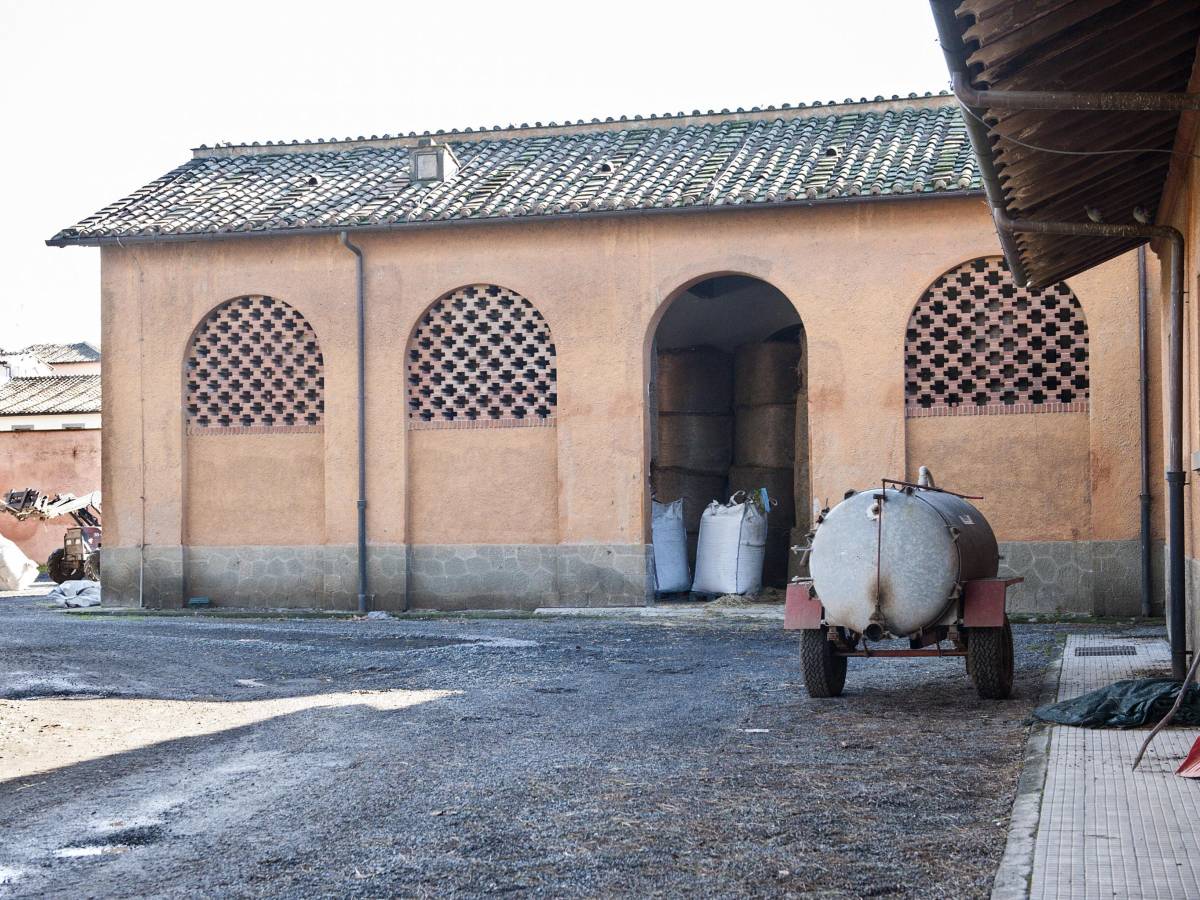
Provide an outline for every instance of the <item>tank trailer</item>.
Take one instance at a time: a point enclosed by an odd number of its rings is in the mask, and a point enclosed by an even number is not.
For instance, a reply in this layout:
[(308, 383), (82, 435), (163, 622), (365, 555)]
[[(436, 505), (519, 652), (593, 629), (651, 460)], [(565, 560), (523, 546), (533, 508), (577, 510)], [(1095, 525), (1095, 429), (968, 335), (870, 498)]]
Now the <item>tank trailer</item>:
[[(1011, 695), (1013, 680), (1013, 642), (1006, 611), (1007, 589), (1024, 579), (998, 577), (999, 555), (997, 541), (987, 520), (970, 501), (981, 499), (937, 488), (924, 466), (916, 483), (884, 478), (878, 489), (848, 493), (842, 501), (819, 516), (808, 548), (793, 548), (808, 554), (810, 579), (794, 579), (787, 586), (784, 628), (800, 632), (800, 659), (804, 683), (812, 698), (838, 697), (843, 689), (850, 657), (964, 657), (967, 672), (981, 698), (1004, 699)], [(907, 639), (907, 648), (871, 646), (888, 638)]]

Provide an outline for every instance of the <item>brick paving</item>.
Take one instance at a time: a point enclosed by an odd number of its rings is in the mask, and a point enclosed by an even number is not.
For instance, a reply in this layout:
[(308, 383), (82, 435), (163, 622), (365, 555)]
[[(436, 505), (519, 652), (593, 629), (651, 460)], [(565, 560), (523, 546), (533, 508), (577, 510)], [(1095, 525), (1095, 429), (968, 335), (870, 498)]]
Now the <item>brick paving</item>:
[[(1141, 729), (1126, 731), (1054, 727), (1051, 732), (1045, 782), (1035, 843), (1030, 894), (1032, 898), (1194, 898), (1200, 896), (1200, 782), (1173, 775), (1196, 735), (1193, 729), (1165, 729), (1158, 737), (1135, 773), (1129, 767), (1147, 733)], [(1065, 700), (1122, 679), (1144, 675), (1150, 670), (1169, 671), (1169, 652), (1164, 640), (1070, 636), (1064, 652), (1058, 699)], [(1131, 646), (1137, 651), (1132, 655), (1077, 656), (1077, 648)]]

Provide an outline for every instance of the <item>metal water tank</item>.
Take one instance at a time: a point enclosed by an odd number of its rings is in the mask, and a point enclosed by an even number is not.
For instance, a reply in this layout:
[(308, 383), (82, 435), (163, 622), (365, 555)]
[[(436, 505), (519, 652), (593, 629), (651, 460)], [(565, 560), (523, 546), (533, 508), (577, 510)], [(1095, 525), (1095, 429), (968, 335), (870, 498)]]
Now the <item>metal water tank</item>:
[(899, 636), (910, 635), (943, 620), (957, 595), (959, 586), (967, 580), (996, 577), (999, 561), (998, 545), (990, 525), (978, 509), (960, 495), (911, 485), (867, 490), (850, 496), (825, 515), (814, 535), (810, 563), (814, 591), (824, 607), (826, 623), (878, 639), (884, 632)]

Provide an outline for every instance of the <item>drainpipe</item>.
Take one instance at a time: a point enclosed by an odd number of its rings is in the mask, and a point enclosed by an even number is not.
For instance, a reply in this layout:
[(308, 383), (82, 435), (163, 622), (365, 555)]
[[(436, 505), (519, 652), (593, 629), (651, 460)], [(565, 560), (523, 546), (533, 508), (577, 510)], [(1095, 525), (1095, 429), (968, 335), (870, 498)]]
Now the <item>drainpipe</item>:
[(971, 107), (1015, 110), (1157, 112), (1177, 112), (1200, 110), (1200, 94), (1163, 92), (1081, 92), (1050, 90), (1025, 91), (1019, 90), (1006, 90), (998, 91), (974, 89), (963, 72), (957, 71), (952, 74), (952, 90), (960, 101)]
[(1150, 471), (1149, 370), (1148, 347), (1148, 285), (1145, 244), (1138, 247), (1139, 348), (1139, 414), (1140, 436), (1140, 522), (1141, 614), (1147, 619), (1152, 613), (1151, 508)]
[(1165, 246), (1169, 273), (1167, 438), (1168, 532), (1168, 619), (1173, 679), (1182, 680), (1187, 675), (1185, 621), (1184, 495), (1185, 473), (1183, 467), (1183, 328), (1184, 238), (1176, 228), (1165, 226), (1033, 221), (1009, 218), (1000, 207), (994, 207), (993, 214), (998, 230), (1006, 234), (1026, 233), (1152, 240), (1161, 240)]
[(357, 373), (357, 454), (358, 476), (357, 524), (358, 613), (366, 614), (368, 607), (367, 545), (366, 524), (366, 464), (365, 377), (365, 298), (363, 253), (361, 248), (350, 241), (347, 232), (343, 231), (339, 235), (340, 243), (356, 256)]

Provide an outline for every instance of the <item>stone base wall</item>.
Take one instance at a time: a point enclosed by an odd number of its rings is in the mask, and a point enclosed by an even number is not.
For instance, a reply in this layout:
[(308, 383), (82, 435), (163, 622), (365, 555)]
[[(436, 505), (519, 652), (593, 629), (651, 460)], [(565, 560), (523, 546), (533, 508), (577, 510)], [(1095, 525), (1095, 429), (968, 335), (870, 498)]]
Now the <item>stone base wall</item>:
[[(1026, 582), (1009, 590), (1009, 610), (1016, 613), (1045, 615), (1066, 614), (1097, 616), (1135, 616), (1141, 613), (1141, 585), (1139, 541), (1095, 541), (1005, 542), (1000, 544), (1002, 576), (1022, 576)], [(1156, 615), (1162, 615), (1164, 591), (1162, 575), (1163, 544), (1157, 540), (1152, 547), (1153, 595), (1152, 607)]]
[[(370, 546), (367, 559), (371, 609), (403, 610), (407, 594), (409, 608), (448, 609), (531, 609), (540, 606), (621, 606), (646, 604), (653, 596), (652, 548), (646, 545), (468, 545)], [(212, 606), (272, 608), (311, 608), (352, 610), (357, 608), (356, 548), (352, 545), (329, 546), (145, 547), (144, 556), (138, 548), (103, 548), (102, 580), (106, 605), (178, 608), (190, 597), (208, 597)]]
[(463, 609), (509, 608), (530, 609), (542, 606), (625, 606), (646, 604), (653, 596), (652, 548), (646, 545), (564, 544), (556, 545), (418, 545), (410, 548), (410, 608)]

